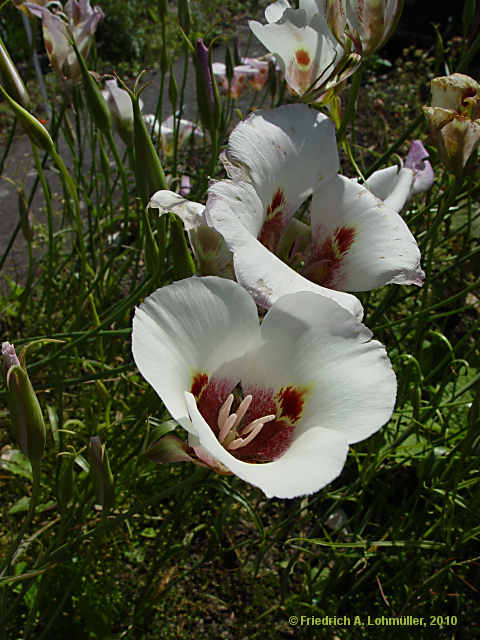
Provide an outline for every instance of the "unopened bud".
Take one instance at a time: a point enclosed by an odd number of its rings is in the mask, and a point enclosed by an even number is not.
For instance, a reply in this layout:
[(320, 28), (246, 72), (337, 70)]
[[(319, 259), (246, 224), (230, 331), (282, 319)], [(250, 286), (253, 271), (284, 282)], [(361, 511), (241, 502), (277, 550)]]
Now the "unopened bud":
[(9, 55), (7, 50), (2, 40), (0, 38), (0, 72), (7, 89), (17, 102), (27, 108), (30, 106), (30, 99), (27, 91), (22, 79)]
[(466, 169), (467, 164), (480, 144), (480, 85), (470, 77), (459, 73), (454, 73), (449, 76), (434, 78), (431, 83), (432, 95), (432, 106), (424, 106), (423, 110), (429, 122), (431, 137), (439, 152), (440, 157), (450, 171), (458, 176), (462, 175)]
[(0, 92), (7, 102), (21, 124), (32, 143), (41, 148), (45, 151), (50, 152), (54, 147), (54, 143), (47, 130), (40, 122), (37, 118), (30, 113), (17, 102), (6, 92), (4, 88), (0, 84)]
[(30, 212), (26, 195), (23, 186), (17, 187), (20, 223), (23, 236), (27, 242), (33, 241), (34, 233), (32, 221), (32, 217)]
[(196, 46), (196, 55), (197, 103), (203, 126), (211, 132), (215, 131), (218, 124), (219, 116), (220, 112), (219, 107), (219, 96), (209, 57), (209, 52), (202, 39), (198, 38)]
[(14, 346), (7, 342), (2, 342), (3, 365), (5, 374), (7, 393), (7, 402), (12, 424), (12, 435), (18, 443), (22, 452), (28, 457), (33, 467), (39, 464), (45, 448), (46, 436), (45, 426), (40, 406), (26, 370), (17, 357)]
[(56, 488), (56, 496), (60, 510), (64, 511), (73, 497), (74, 485), (74, 478), (73, 469), (74, 457), (70, 455), (62, 455), (57, 477)]
[(88, 107), (97, 127), (105, 134), (111, 130), (112, 126), (112, 118), (110, 110), (105, 101), (98, 85), (90, 73), (87, 67), (84, 59), (74, 41), (72, 40), (72, 46), (75, 52), (80, 68), (85, 92), (85, 96)]
[(114, 482), (105, 445), (102, 444), (98, 436), (90, 437), (89, 448), (91, 467), (94, 473), (94, 482), (98, 504), (100, 504), (106, 511), (113, 507), (115, 498), (114, 493)]

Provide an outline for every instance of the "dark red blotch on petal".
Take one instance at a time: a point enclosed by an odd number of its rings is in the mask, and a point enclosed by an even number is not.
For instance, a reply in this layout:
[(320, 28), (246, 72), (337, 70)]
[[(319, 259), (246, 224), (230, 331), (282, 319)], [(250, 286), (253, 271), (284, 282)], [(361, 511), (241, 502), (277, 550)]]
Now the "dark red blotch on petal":
[(288, 420), (292, 423), (296, 423), (300, 419), (304, 404), (305, 395), (307, 390), (298, 388), (291, 386), (286, 387), (282, 387), (280, 391), (276, 394), (275, 399), (279, 406), (280, 410), (280, 417)]
[(270, 203), (267, 208), (266, 213), (265, 220), (259, 235), (259, 241), (272, 251), (275, 251), (279, 240), (285, 226), (285, 222), (283, 213), (283, 208), (285, 204), (284, 191), (279, 187), (274, 194)]
[(190, 391), (198, 401), (202, 391), (206, 386), (208, 382), (208, 374), (204, 373), (197, 373), (193, 378)]
[(282, 388), (275, 394), (274, 389), (266, 389), (253, 386), (243, 386), (243, 394), (252, 394), (252, 402), (241, 424), (246, 425), (256, 419), (272, 414), (276, 415), (277, 419), (265, 424), (260, 432), (251, 443), (235, 451), (235, 457), (247, 462), (267, 462), (275, 460), (285, 453), (290, 446), (294, 435), (295, 424), (300, 419), (308, 389), (304, 387), (287, 386)]
[(355, 229), (352, 227), (341, 227), (336, 229), (335, 234), (335, 242), (339, 253), (339, 257), (343, 257), (343, 256), (350, 248), (353, 242), (355, 235)]
[(341, 285), (338, 278), (342, 260), (352, 245), (355, 238), (356, 232), (354, 227), (344, 226), (337, 227), (331, 236), (324, 240), (320, 247), (313, 248), (311, 257), (304, 268), (303, 273), (306, 277), (323, 286), (334, 288)]
[(309, 54), (306, 50), (302, 49), (300, 49), (295, 52), (295, 56), (298, 64), (304, 66), (308, 66), (310, 63), (310, 58)]
[(266, 423), (260, 432), (250, 444), (235, 451), (236, 457), (246, 462), (269, 462), (278, 458), (286, 452), (290, 446), (293, 439), (295, 427), (283, 420), (275, 420)]
[(193, 376), (191, 388), (191, 393), (195, 396), (197, 403), (197, 408), (214, 433), (218, 435), (218, 415), (220, 408), (228, 396), (236, 386), (236, 381), (225, 378), (217, 378), (213, 375), (210, 379), (207, 373), (198, 373)]

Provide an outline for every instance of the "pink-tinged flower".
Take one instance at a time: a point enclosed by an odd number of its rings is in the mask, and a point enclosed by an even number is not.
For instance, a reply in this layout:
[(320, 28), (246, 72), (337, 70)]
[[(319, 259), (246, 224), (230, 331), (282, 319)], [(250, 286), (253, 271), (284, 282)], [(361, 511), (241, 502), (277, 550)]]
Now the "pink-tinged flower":
[(398, 23), (403, 7), (403, 0), (317, 0), (316, 4), (323, 12), (330, 27), (341, 44), (347, 39), (354, 41), (355, 49), (363, 55), (368, 55), (379, 49), (389, 38)]
[[(316, 291), (331, 298), (361, 318), (362, 309), (358, 299), (344, 292), (366, 291), (389, 283), (421, 285), (423, 276), (420, 266), (420, 253), (416, 242), (397, 210), (376, 197), (368, 188), (337, 174), (339, 166), (333, 121), (302, 104), (284, 106), (274, 110), (258, 111), (237, 125), (230, 137), (224, 160), (230, 179), (217, 182), (210, 186), (204, 215), (208, 223), (221, 233), (232, 253), (237, 281), (249, 291), (259, 305), (267, 308), (282, 295), (303, 290)], [(388, 198), (391, 203), (404, 203), (405, 183), (410, 191), (414, 172), (404, 167), (401, 178)], [(295, 216), (310, 195), (310, 226)]]
[(248, 64), (237, 65), (233, 69), (233, 77), (230, 83), (227, 77), (226, 65), (221, 62), (216, 62), (212, 64), (212, 70), (215, 76), (218, 85), (222, 94), (227, 95), (234, 99), (239, 98), (248, 86), (248, 81), (259, 73), (258, 69)]
[(45, 46), (51, 64), (54, 70), (64, 79), (75, 81), (79, 80), (81, 76), (80, 66), (77, 57), (70, 44), (71, 33), (81, 55), (86, 58), (98, 24), (104, 17), (102, 10), (97, 6), (92, 8), (89, 0), (68, 0), (64, 6), (59, 2), (49, 2), (48, 7), (24, 1), (23, 5), (34, 15), (42, 19), (42, 27)]
[(280, 0), (268, 6), (265, 11), (266, 25), (253, 21), (249, 21), (250, 29), (263, 45), (277, 57), (289, 87), (294, 93), (304, 96), (308, 95), (314, 99), (341, 83), (353, 73), (360, 63), (360, 55), (350, 52), (350, 42), (338, 42), (327, 24), (324, 12), (314, 0), (300, 0), (300, 9), (292, 9), (287, 0)]
[(344, 465), (349, 445), (367, 438), (387, 422), (393, 411), (396, 392), (396, 379), (383, 346), (371, 338), (371, 332), (340, 306), (322, 296), (304, 292), (284, 297), (271, 308), (259, 326), (256, 306), (248, 293), (235, 282), (215, 277), (202, 278), (192, 277), (157, 290), (136, 310), (133, 322), (132, 343), (133, 356), (141, 373), (158, 394), (172, 416), (188, 433), (188, 444), (178, 440), (176, 448), (171, 440), (158, 457), (159, 461), (190, 460), (212, 467), (220, 473), (233, 474), (263, 490), (267, 497), (291, 498), (317, 491), (339, 475)]
[[(259, 91), (263, 89), (267, 83), (269, 71), (269, 59), (264, 59), (247, 57), (241, 59), (242, 65), (247, 65), (254, 68), (257, 72), (248, 77), (248, 82), (255, 90)], [(275, 65), (275, 71), (280, 71), (279, 65)]]
[(393, 166), (377, 171), (371, 175), (366, 184), (370, 191), (387, 205), (399, 212), (411, 197), (429, 190), (432, 186), (434, 181), (434, 174), (432, 166), (428, 160), (429, 154), (420, 140), (414, 140), (411, 145), (402, 167)]
[(461, 175), (464, 171), (468, 161), (480, 144), (480, 84), (468, 76), (459, 73), (455, 73), (449, 76), (434, 78), (431, 83), (432, 97), (432, 105), (422, 107), (429, 122), (431, 136), (442, 160), (450, 171), (457, 175)]
[(160, 139), (163, 153), (167, 155), (172, 155), (175, 138), (175, 125), (178, 129), (178, 147), (182, 146), (192, 135), (197, 142), (201, 143), (204, 138), (204, 134), (200, 127), (194, 123), (186, 119), (178, 119), (175, 121), (173, 115), (168, 116), (163, 122), (159, 123), (154, 114), (146, 114), (144, 117), (147, 127), (155, 139), (160, 133)]
[(269, 69), (269, 60), (263, 59), (246, 57), (241, 59), (242, 64), (238, 65), (233, 68), (233, 77), (230, 83), (227, 77), (226, 64), (219, 62), (212, 63), (212, 69), (218, 84), (223, 95), (228, 95), (235, 100), (240, 97), (246, 88), (250, 87), (258, 91), (263, 89), (268, 79)]

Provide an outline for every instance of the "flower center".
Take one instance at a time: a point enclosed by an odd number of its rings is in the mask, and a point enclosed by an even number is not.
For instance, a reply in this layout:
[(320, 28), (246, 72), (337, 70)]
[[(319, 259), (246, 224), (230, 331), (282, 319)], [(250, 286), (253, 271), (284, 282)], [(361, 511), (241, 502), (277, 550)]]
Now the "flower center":
[(250, 443), (261, 431), (265, 423), (276, 419), (276, 414), (270, 414), (256, 419), (244, 426), (240, 427), (242, 420), (251, 404), (253, 397), (249, 394), (243, 399), (235, 413), (230, 414), (230, 412), (234, 398), (233, 394), (229, 394), (224, 402), (219, 409), (217, 423), (219, 431), (218, 436), (218, 440), (226, 449), (231, 451), (242, 448)]

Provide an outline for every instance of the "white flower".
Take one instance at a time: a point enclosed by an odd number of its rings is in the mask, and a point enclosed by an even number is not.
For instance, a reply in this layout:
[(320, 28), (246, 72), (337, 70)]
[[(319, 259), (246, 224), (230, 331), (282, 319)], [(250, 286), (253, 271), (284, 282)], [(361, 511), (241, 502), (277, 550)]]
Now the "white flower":
[(403, 8), (403, 2), (399, 0), (316, 0), (316, 4), (326, 17), (328, 23), (338, 40), (343, 43), (348, 37), (353, 41), (357, 50), (363, 55), (368, 55), (379, 49), (388, 39), (395, 28)]
[(68, 0), (63, 8), (60, 2), (50, 2), (46, 7), (24, 1), (23, 5), (33, 14), (42, 19), (42, 28), (45, 46), (52, 67), (62, 78), (76, 81), (80, 79), (81, 73), (77, 57), (70, 44), (70, 31), (81, 54), (85, 59), (88, 53), (93, 37), (99, 22), (103, 19), (104, 15), (99, 6), (92, 8), (89, 0)]
[(366, 185), (373, 194), (384, 201), (384, 203), (399, 212), (411, 197), (420, 193), (427, 191), (432, 187), (434, 180), (433, 168), (428, 160), (429, 154), (420, 140), (413, 140), (402, 168), (395, 166), (388, 167), (375, 172), (366, 180)]
[[(114, 123), (123, 141), (128, 145), (132, 145), (134, 136), (134, 117), (131, 99), (127, 91), (119, 87), (116, 78), (105, 80), (104, 88), (102, 94), (111, 112)], [(139, 101), (140, 109), (142, 109), (143, 104), (140, 98)]]
[(226, 278), (234, 279), (232, 255), (220, 233), (207, 224), (204, 213), (205, 205), (188, 200), (181, 194), (166, 190), (156, 191), (148, 204), (148, 208), (158, 209), (160, 216), (170, 212), (181, 218), (195, 257), (200, 275), (216, 275)]
[(268, 497), (290, 498), (317, 491), (338, 476), (344, 465), (349, 445), (367, 438), (389, 420), (393, 410), (396, 392), (396, 379), (385, 351), (380, 343), (371, 339), (371, 333), (348, 312), (322, 296), (305, 292), (284, 297), (273, 306), (259, 325), (256, 307), (248, 293), (234, 281), (214, 277), (202, 278), (192, 277), (157, 290), (135, 312), (132, 337), (133, 355), (140, 372), (156, 391), (172, 416), (189, 434), (184, 453), (159, 454), (158, 460), (195, 459), (223, 473), (232, 473), (263, 490)]
[[(404, 221), (393, 206), (387, 206), (367, 188), (338, 174), (339, 164), (333, 123), (325, 116), (303, 105), (288, 105), (273, 110), (256, 112), (238, 125), (231, 134), (224, 160), (230, 179), (217, 182), (210, 187), (204, 216), (207, 222), (222, 234), (232, 254), (237, 281), (249, 291), (258, 304), (267, 308), (282, 295), (303, 290), (317, 291), (333, 299), (359, 317), (362, 312), (359, 300), (343, 292), (368, 290), (390, 283), (420, 285), (423, 277), (418, 246)], [(389, 198), (392, 205), (405, 202), (405, 192), (409, 194), (413, 178), (413, 171), (405, 167)], [(293, 218), (310, 194), (312, 199), (309, 209), (311, 228), (301, 220)]]
[(440, 157), (450, 171), (457, 175), (462, 175), (465, 169), (475, 164), (476, 158), (474, 153), (480, 144), (480, 84), (470, 77), (459, 73), (454, 73), (449, 76), (434, 78), (431, 83), (432, 97), (432, 105), (422, 107), (429, 122), (432, 139), (439, 152)]
[(268, 24), (264, 25), (256, 21), (249, 21), (250, 29), (263, 45), (277, 57), (282, 67), (289, 89), (300, 95), (311, 94), (313, 100), (350, 76), (359, 65), (360, 57), (355, 53), (350, 53), (348, 43), (339, 43), (328, 26), (324, 13), (314, 0), (300, 0), (300, 9), (292, 9), (287, 0), (280, 0), (267, 7), (265, 15)]

